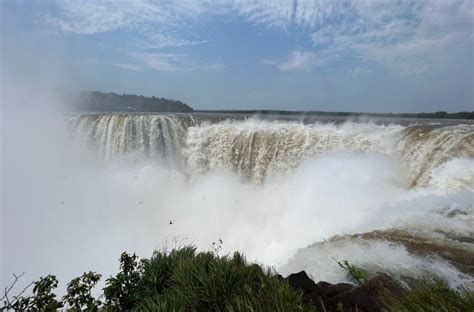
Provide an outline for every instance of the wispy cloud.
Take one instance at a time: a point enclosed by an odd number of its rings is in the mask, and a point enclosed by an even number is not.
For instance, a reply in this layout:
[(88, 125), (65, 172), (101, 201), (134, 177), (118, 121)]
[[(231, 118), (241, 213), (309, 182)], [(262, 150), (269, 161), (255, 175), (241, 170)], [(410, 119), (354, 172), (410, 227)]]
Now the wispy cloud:
[(150, 1), (144, 0), (138, 0), (131, 2), (125, 1), (103, 0), (87, 0), (83, 1), (69, 0), (55, 1), (55, 14), (48, 15), (47, 19), (49, 23), (65, 33), (90, 34), (111, 31), (121, 29), (137, 29), (152, 22), (169, 23), (175, 23), (175, 16), (168, 10), (163, 10), (161, 5), (157, 5)]
[(114, 31), (133, 31), (140, 37), (140, 44), (146, 48), (161, 48), (190, 46), (208, 42), (204, 40), (191, 40), (182, 38), (175, 33), (176, 29), (209, 10), (204, 10), (198, 2), (190, 1), (152, 1), (144, 0), (126, 1), (104, 0), (87, 0), (83, 1), (67, 0), (55, 1), (55, 14), (46, 15), (46, 21), (57, 30), (64, 33), (70, 33), (86, 35)]
[(139, 72), (144, 70), (144, 67), (138, 64), (122, 63), (114, 63), (113, 65), (115, 66), (126, 70), (137, 71)]
[(268, 59), (264, 59), (263, 62), (264, 64), (276, 66), (280, 70), (285, 72), (292, 71), (311, 71), (317, 62), (317, 55), (313, 52), (296, 50), (291, 52), (287, 60), (280, 61)]
[[(118, 30), (134, 31), (140, 34), (151, 48), (157, 48), (190, 46), (207, 42), (208, 38), (193, 34), (196, 39), (182, 38), (177, 30), (189, 25), (198, 23), (201, 18), (226, 15), (236, 15), (250, 23), (278, 29), (288, 29), (292, 24), (308, 35), (308, 41), (312, 42), (312, 46), (305, 51), (293, 50), (286, 60), (275, 61), (270, 58), (265, 61), (284, 71), (295, 70), (305, 70), (333, 62), (346, 56), (364, 63), (376, 63), (394, 72), (403, 73), (419, 73), (439, 67), (449, 62), (449, 47), (474, 43), (474, 3), (470, 0), (408, 0), (400, 1), (320, 0), (316, 1), (304, 0), (171, 0), (167, 1), (139, 0), (134, 1), (92, 0), (81, 1), (69, 0), (57, 0), (56, 11), (48, 17), (48, 22), (60, 31), (68, 33), (88, 34)], [(158, 34), (153, 31), (159, 29)]]
[(146, 33), (147, 40), (146, 47), (152, 49), (158, 49), (172, 47), (177, 47), (192, 46), (202, 44), (209, 42), (206, 40), (192, 40), (182, 39), (174, 36), (162, 34), (160, 33), (152, 32), (150, 33)]
[(419, 1), (414, 0), (400, 2), (354, 1), (344, 10), (335, 12), (334, 18), (337, 22), (321, 25), (311, 36), (315, 49), (329, 55), (348, 54), (364, 62), (375, 62), (398, 74), (420, 74), (444, 66), (450, 62), (450, 49), (468, 42), (473, 43), (473, 31), (474, 23), (473, 16), (474, 4), (467, 1)]
[(158, 24), (172, 26), (179, 26), (206, 15), (238, 14), (248, 21), (274, 27), (287, 27), (293, 22), (298, 25), (308, 27), (314, 27), (323, 22), (325, 16), (331, 14), (335, 6), (333, 1), (327, 0), (316, 1), (294, 0), (179, 0), (172, 1), (146, 0), (125, 1), (103, 0), (87, 0), (83, 1), (67, 0), (56, 0), (56, 14), (48, 16), (49, 22), (64, 32), (87, 34), (110, 31), (120, 29), (139, 29), (150, 24)]
[(131, 58), (136, 62), (132, 64), (115, 64), (116, 66), (127, 69), (134, 70), (147, 70), (147, 69), (159, 71), (170, 72), (206, 71), (220, 71), (226, 68), (220, 61), (206, 62), (197, 62), (191, 59), (188, 55), (168, 53), (157, 53), (135, 52), (130, 54)]

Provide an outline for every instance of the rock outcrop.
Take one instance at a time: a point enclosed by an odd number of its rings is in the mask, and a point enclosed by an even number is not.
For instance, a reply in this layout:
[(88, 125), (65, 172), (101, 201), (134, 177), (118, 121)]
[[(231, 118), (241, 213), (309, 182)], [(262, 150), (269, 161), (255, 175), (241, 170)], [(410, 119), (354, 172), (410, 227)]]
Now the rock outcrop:
[(385, 274), (379, 274), (370, 279), (362, 285), (357, 286), (346, 283), (331, 284), (323, 281), (316, 283), (303, 271), (289, 275), (285, 279), (293, 289), (303, 292), (303, 298), (304, 302), (314, 307), (318, 310), (335, 311), (352, 311), (379, 312), (383, 311), (383, 307), (380, 301), (380, 297), (384, 295), (389, 295), (396, 298), (401, 297), (403, 291), (398, 284), (389, 276)]

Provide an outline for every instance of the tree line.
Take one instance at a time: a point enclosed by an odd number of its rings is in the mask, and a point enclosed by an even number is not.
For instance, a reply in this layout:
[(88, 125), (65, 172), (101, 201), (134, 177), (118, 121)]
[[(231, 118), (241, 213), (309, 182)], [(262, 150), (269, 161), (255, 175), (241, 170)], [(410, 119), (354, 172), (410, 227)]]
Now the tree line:
[(377, 117), (400, 118), (421, 118), (444, 119), (474, 119), (474, 111), (468, 111), (449, 113), (445, 111), (414, 113), (377, 113), (355, 112), (339, 112), (317, 111), (298, 111), (276, 110), (195, 110), (195, 112), (208, 113), (242, 114), (247, 114), (251, 115), (255, 114), (268, 115), (302, 115), (309, 116), (313, 115), (326, 116), (359, 117), (362, 116)]
[(81, 111), (96, 112), (180, 112), (192, 112), (193, 108), (180, 101), (165, 98), (147, 97), (140, 95), (134, 95), (124, 94), (120, 95), (115, 93), (105, 93), (97, 91), (81, 91), (74, 101), (74, 108)]

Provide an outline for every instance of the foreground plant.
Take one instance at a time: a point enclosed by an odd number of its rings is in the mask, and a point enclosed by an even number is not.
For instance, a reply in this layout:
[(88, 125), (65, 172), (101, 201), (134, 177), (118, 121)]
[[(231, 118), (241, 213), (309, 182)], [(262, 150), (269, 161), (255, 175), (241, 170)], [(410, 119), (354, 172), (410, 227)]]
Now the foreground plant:
[[(219, 256), (217, 252), (196, 252), (196, 248), (191, 245), (166, 252), (156, 251), (150, 259), (140, 259), (134, 254), (123, 253), (120, 258), (120, 271), (106, 280), (106, 284), (99, 296), (94, 296), (94, 288), (101, 278), (100, 274), (88, 272), (70, 281), (67, 285), (67, 294), (62, 298), (57, 298), (53, 291), (59, 285), (55, 276), (49, 275), (29, 285), (16, 296), (9, 294), (21, 275), (16, 276), (12, 286), (5, 289), (1, 311), (143, 311), (325, 311), (364, 311), (357, 305), (353, 305), (329, 298), (313, 298), (270, 270), (255, 264), (249, 264), (241, 253), (235, 253), (231, 256)], [(347, 272), (348, 276), (357, 286), (350, 286), (351, 296), (374, 295), (375, 301), (372, 311), (474, 311), (474, 294), (466, 290), (458, 291), (450, 288), (442, 282), (429, 279), (422, 279), (414, 282), (411, 289), (404, 289), (386, 274), (369, 277), (366, 271), (351, 264), (347, 260), (338, 264)], [(31, 296), (23, 295), (30, 286), (33, 286)], [(320, 285), (317, 292), (324, 293)]]
[(54, 311), (61, 308), (74, 311), (127, 311), (131, 310), (144, 311), (307, 311), (311, 309), (304, 306), (301, 294), (292, 289), (286, 282), (276, 277), (274, 273), (255, 264), (248, 264), (240, 253), (235, 253), (232, 257), (220, 256), (212, 252), (197, 253), (195, 247), (189, 246), (175, 249), (168, 253), (156, 251), (150, 259), (139, 260), (137, 256), (123, 253), (120, 258), (120, 272), (106, 280), (106, 285), (100, 300), (92, 296), (92, 290), (101, 277), (98, 273), (88, 272), (68, 283), (67, 294), (59, 301), (51, 291), (58, 286), (55, 276), (48, 276), (35, 283), (32, 296), (20, 297), (13, 301), (5, 301), (2, 310), (27, 311)]
[(435, 312), (457, 312), (474, 311), (474, 293), (465, 289), (457, 290), (453, 290), (442, 281), (430, 280), (422, 280), (416, 281), (415, 285), (401, 298), (397, 299), (389, 296), (385, 296), (381, 299), (385, 304), (387, 311), (394, 312), (426, 312), (430, 311)]

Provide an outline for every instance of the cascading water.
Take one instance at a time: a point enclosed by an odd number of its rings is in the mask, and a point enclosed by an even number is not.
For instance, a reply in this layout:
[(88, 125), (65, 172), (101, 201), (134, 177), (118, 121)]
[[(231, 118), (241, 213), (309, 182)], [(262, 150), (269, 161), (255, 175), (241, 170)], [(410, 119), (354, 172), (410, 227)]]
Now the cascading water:
[(398, 125), (378, 125), (371, 123), (324, 123), (306, 124), (284, 121), (269, 121), (252, 119), (243, 121), (228, 120), (216, 123), (202, 122), (190, 116), (156, 115), (88, 115), (72, 118), (71, 123), (77, 136), (94, 146), (100, 157), (107, 161), (132, 155), (138, 155), (152, 160), (159, 158), (180, 163), (183, 170), (199, 174), (215, 169), (225, 169), (233, 171), (255, 182), (263, 183), (267, 179), (279, 174), (290, 171), (309, 158), (337, 150), (345, 150), (362, 153), (375, 152), (392, 157), (400, 161), (406, 172), (408, 181), (411, 186), (428, 184), (432, 175), (432, 171), (453, 158), (474, 158), (474, 125), (441, 126), (437, 125), (415, 125), (406, 127)]
[(428, 183), (434, 169), (454, 158), (474, 158), (474, 125), (459, 125), (455, 126), (440, 127), (426, 126), (416, 126), (405, 128), (395, 147), (401, 160), (406, 167), (409, 174), (409, 179), (413, 185), (424, 184)]
[[(36, 142), (43, 166), (26, 169), (22, 167), (6, 168), (18, 193), (6, 193), (8, 202), (19, 218), (4, 230), (14, 233), (16, 224), (26, 224), (18, 236), (38, 237), (37, 244), (24, 251), (13, 246), (5, 247), (16, 251), (4, 262), (7, 272), (30, 271), (42, 275), (54, 272), (62, 280), (68, 280), (90, 269), (112, 275), (116, 257), (124, 250), (147, 256), (165, 241), (173, 242), (176, 237), (188, 237), (186, 242), (208, 250), (217, 239), (224, 241), (222, 252), (243, 251), (249, 259), (274, 266), (282, 275), (305, 269), (315, 279), (339, 283), (347, 278), (334, 259), (345, 260), (373, 271), (383, 270), (400, 278), (428, 274), (444, 279), (454, 287), (462, 286), (474, 288), (472, 260), (474, 256), (474, 156), (474, 125), (461, 122), (457, 125), (430, 124), (388, 125), (365, 122), (302, 122), (266, 119), (209, 118), (202, 115), (104, 114), (75, 116), (67, 120), (71, 134), (59, 144), (49, 145), (47, 141)], [(58, 253), (57, 262), (41, 255)], [(22, 175), (35, 170), (36, 181)], [(31, 190), (28, 197), (21, 193), (24, 188)], [(36, 164), (33, 160), (18, 164)], [(29, 260), (33, 255), (36, 259), (33, 265)]]
[(90, 115), (72, 118), (70, 123), (77, 135), (79, 140), (83, 140), (86, 143), (96, 146), (98, 154), (106, 161), (110, 161), (114, 159), (135, 156), (145, 157), (151, 160), (159, 158), (173, 161), (177, 161), (183, 159), (181, 154), (185, 144), (187, 128), (195, 124), (194, 118), (187, 116), (182, 116), (178, 119), (176, 116), (154, 115), (115, 115)]

